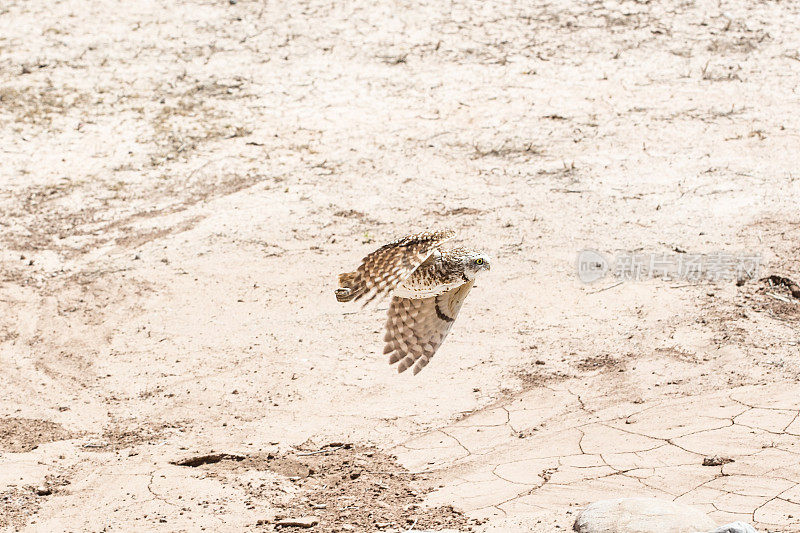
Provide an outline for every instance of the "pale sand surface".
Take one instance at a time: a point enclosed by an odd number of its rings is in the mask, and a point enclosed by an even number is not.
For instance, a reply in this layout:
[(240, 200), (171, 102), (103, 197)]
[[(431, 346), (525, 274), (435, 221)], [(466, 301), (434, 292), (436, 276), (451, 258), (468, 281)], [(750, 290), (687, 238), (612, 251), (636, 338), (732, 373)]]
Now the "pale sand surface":
[[(800, 306), (787, 291), (758, 281), (691, 284), (682, 280), (581, 284), (574, 273), (577, 250), (664, 252), (750, 251), (763, 254), (762, 272), (800, 279), (800, 6), (793, 2), (347, 2), (147, 2), (13, 1), (0, 3), (0, 524), (10, 529), (90, 531), (271, 530), (274, 516), (319, 515), (318, 531), (397, 531), (411, 527), (548, 532), (569, 530), (580, 507), (602, 498), (657, 496), (699, 506), (720, 524), (742, 519), (763, 531), (800, 532)], [(458, 230), (457, 243), (489, 252), (494, 267), (473, 289), (449, 338), (421, 375), (397, 375), (380, 353), (385, 303), (365, 310), (336, 303), (335, 274), (355, 267), (360, 257), (398, 234), (441, 226)], [(170, 462), (220, 452), (214, 463), (191, 467)], [(300, 456), (333, 443), (353, 443), (318, 455)], [(735, 460), (718, 466), (701, 465), (708, 455)]]

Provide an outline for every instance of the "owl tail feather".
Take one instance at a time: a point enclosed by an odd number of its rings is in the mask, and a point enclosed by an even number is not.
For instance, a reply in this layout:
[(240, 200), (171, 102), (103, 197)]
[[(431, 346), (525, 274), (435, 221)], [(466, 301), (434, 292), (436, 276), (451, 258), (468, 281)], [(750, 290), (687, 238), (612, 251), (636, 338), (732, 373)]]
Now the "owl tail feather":
[(347, 272), (339, 275), (339, 284), (340, 286), (335, 292), (336, 297), (339, 302), (347, 302), (357, 298), (364, 292), (363, 288), (357, 286), (359, 285), (357, 279), (358, 277), (357, 272)]

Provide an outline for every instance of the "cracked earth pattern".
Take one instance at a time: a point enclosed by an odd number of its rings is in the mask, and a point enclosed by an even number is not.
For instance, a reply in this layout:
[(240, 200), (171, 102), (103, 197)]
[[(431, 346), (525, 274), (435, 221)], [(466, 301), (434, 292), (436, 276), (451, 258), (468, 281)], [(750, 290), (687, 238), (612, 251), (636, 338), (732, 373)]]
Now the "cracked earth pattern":
[[(616, 497), (651, 496), (699, 506), (721, 524), (741, 520), (770, 531), (800, 531), (800, 400), (795, 391), (779, 387), (742, 387), (701, 397), (643, 403), (622, 401), (614, 406), (574, 383), (531, 391), (514, 400), (479, 411), (456, 423), (399, 445), (398, 454), (413, 468), (436, 468), (448, 484), (429, 499), (431, 503), (450, 502), (476, 515), (495, 516), (534, 514), (571, 505), (582, 506), (612, 494)], [(704, 466), (704, 458), (720, 458), (724, 464)]]

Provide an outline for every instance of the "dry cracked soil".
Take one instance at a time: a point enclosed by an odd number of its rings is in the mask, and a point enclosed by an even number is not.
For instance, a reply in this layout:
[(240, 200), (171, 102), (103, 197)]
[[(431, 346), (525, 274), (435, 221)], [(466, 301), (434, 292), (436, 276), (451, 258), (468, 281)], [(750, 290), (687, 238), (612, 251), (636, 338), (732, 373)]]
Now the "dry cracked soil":
[[(5, 0), (0, 12), (0, 529), (31, 531), (270, 531), (303, 518), (317, 531), (568, 531), (582, 506), (604, 497), (655, 496), (698, 506), (720, 524), (742, 519), (764, 532), (800, 532), (800, 307), (796, 282), (800, 277), (800, 7), (796, 2), (735, 0), (352, 2), (240, 0), (154, 2)], [(351, 270), (366, 253), (399, 234), (442, 226), (457, 229), (457, 243), (490, 253), (493, 270), (477, 281), (448, 339), (422, 374), (398, 376), (380, 353), (385, 302), (364, 309), (335, 302), (336, 273)], [(612, 273), (589, 285), (576, 276), (576, 254), (587, 247), (612, 257), (626, 250), (676, 262), (694, 254), (735, 253), (759, 256), (758, 275), (713, 280), (649, 275), (629, 281)]]

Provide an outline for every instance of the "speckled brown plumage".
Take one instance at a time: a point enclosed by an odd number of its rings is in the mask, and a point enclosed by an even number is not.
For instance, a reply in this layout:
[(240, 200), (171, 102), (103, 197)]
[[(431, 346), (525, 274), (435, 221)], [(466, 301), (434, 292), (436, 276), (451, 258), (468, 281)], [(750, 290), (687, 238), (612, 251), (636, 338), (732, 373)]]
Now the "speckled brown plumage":
[(398, 372), (402, 372), (412, 366), (415, 375), (426, 366), (448, 334), (463, 303), (474, 282), (469, 281), (437, 296), (419, 299), (393, 297), (389, 308), (386, 326), (384, 354), (390, 354), (389, 364), (398, 363)]
[(481, 253), (461, 248), (444, 251), (438, 249), (439, 245), (453, 237), (455, 233), (447, 230), (409, 235), (386, 245), (365, 257), (357, 270), (339, 275), (340, 288), (336, 290), (337, 299), (343, 302), (365, 298), (367, 303), (379, 295), (393, 292), (386, 325), (384, 353), (390, 355), (389, 364), (398, 363), (398, 371), (402, 372), (413, 366), (414, 375), (426, 366), (449, 332), (466, 296), (472, 287), (476, 273), (489, 268), (489, 258)]
[(341, 286), (336, 292), (337, 299), (342, 302), (367, 298), (364, 305), (381, 294), (390, 292), (404, 279), (422, 264), (437, 247), (454, 236), (455, 232), (451, 230), (418, 233), (400, 238), (383, 246), (365, 257), (356, 271), (339, 275), (339, 282)]

